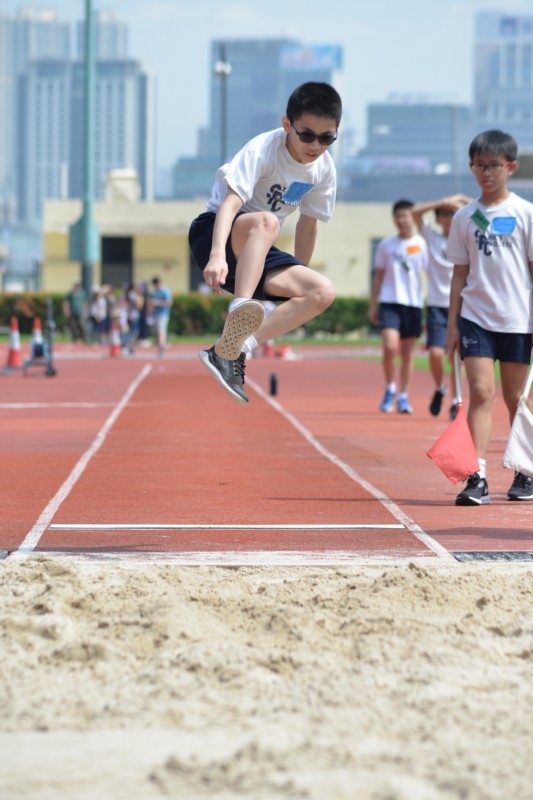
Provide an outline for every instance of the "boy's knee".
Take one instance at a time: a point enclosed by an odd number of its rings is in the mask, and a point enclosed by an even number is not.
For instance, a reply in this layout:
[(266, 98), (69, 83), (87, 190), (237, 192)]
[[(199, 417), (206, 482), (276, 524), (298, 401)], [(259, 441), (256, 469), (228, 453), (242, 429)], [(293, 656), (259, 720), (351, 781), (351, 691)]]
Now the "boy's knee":
[(270, 212), (261, 212), (256, 215), (255, 216), (253, 228), (258, 232), (273, 240), (275, 240), (279, 234), (280, 230), (280, 224), (278, 219)]
[(333, 302), (335, 298), (335, 290), (333, 285), (330, 280), (321, 276), (321, 280), (317, 285), (315, 289), (315, 296), (317, 304), (321, 310), (327, 309)]

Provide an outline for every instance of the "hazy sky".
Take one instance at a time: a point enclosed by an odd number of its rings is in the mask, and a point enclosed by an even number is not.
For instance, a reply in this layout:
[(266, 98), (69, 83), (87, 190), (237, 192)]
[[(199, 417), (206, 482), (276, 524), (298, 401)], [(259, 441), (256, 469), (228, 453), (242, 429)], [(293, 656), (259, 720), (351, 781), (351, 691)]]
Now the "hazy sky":
[[(209, 46), (213, 39), (290, 37), (306, 44), (341, 44), (344, 50), (344, 68), (341, 89), (344, 105), (343, 126), (355, 129), (357, 144), (365, 140), (366, 108), (367, 103), (384, 101), (392, 93), (430, 96), (443, 102), (471, 102), (473, 87), (473, 47), (475, 14), (481, 11), (499, 11), (508, 15), (515, 13), (533, 13), (531, 0), (371, 0), (363, 3), (353, 0), (287, 0), (275, 3), (249, 0), (93, 0), (94, 10), (113, 10), (118, 17), (128, 22), (130, 30), (130, 55), (141, 60), (158, 76), (157, 160), (160, 166), (168, 166), (180, 155), (195, 154), (197, 129), (208, 120)], [(64, 19), (80, 19), (84, 17), (85, 0), (25, 0), (0, 0), (0, 12), (11, 14), (23, 5), (55, 8)]]

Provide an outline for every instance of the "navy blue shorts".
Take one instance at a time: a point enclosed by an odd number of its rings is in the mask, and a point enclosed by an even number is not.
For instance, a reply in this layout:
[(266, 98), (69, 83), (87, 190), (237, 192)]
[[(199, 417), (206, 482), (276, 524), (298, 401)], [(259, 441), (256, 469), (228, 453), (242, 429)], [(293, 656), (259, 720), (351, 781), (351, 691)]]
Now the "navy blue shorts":
[(531, 359), (532, 343), (532, 334), (494, 332), (485, 330), (472, 321), (460, 317), (458, 325), (460, 334), (461, 352), (461, 357), (485, 357), (502, 362), (524, 364), (529, 364)]
[(447, 339), (448, 308), (428, 306), (427, 311), (427, 344), (428, 348), (436, 347), (446, 349)]
[[(195, 265), (203, 272), (208, 263), (211, 251), (213, 230), (216, 214), (208, 211), (201, 214), (192, 222), (189, 231), (189, 244)], [(271, 247), (267, 254), (262, 275), (252, 298), (259, 300), (287, 300), (287, 297), (280, 297), (271, 295), (265, 292), (264, 285), (267, 271), (297, 265), (303, 265), (295, 257), (282, 251), (275, 247)], [(236, 258), (231, 247), (231, 237), (228, 237), (226, 248), (226, 259), (228, 266), (228, 273), (225, 283), (222, 288), (230, 293), (234, 293), (235, 283)], [(239, 212), (236, 217), (243, 213), (247, 212)]]
[(399, 331), (401, 339), (416, 338), (421, 335), (422, 325), (422, 309), (417, 307), (407, 306), (394, 303), (385, 303), (381, 302), (379, 310), (380, 322), (380, 330), (387, 328)]

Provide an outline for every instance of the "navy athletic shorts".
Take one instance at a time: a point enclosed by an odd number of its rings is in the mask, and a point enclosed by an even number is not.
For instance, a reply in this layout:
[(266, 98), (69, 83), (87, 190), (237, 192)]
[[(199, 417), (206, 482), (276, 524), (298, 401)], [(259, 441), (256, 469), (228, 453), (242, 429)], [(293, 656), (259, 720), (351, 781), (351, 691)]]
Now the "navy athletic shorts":
[[(213, 229), (216, 216), (214, 212), (207, 211), (199, 215), (192, 223), (189, 230), (189, 244), (195, 265), (203, 272), (208, 263), (212, 246)], [(253, 296), (256, 300), (287, 300), (288, 298), (275, 296), (267, 294), (264, 289), (265, 274), (270, 270), (297, 265), (303, 265), (295, 257), (275, 247), (271, 247), (267, 254), (262, 275)], [(236, 258), (231, 247), (231, 237), (229, 237), (226, 247), (226, 259), (228, 266), (228, 274), (223, 289), (233, 294), (235, 285)]]
[(532, 334), (494, 332), (485, 330), (475, 323), (460, 316), (458, 325), (460, 334), (461, 352), (461, 357), (485, 357), (510, 363), (529, 364), (531, 359), (532, 343)]
[(436, 347), (446, 349), (447, 339), (448, 308), (431, 306), (427, 307), (427, 344), (428, 348)]
[(381, 302), (379, 310), (380, 322), (380, 330), (387, 328), (399, 331), (401, 339), (416, 338), (421, 335), (422, 325), (422, 309), (417, 307), (408, 306), (395, 303), (385, 303)]

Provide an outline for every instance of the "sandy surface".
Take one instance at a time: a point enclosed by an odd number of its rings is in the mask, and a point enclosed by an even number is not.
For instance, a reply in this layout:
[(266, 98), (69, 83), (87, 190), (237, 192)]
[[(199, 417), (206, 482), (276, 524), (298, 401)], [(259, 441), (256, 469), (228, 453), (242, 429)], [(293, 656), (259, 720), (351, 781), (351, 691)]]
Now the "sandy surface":
[(309, 798), (319, 800), (446, 800), (451, 799), (532, 800), (533, 778), (533, 571), (528, 564), (374, 566), (342, 568), (206, 568), (144, 563), (88, 562), (33, 557), (21, 562), (11, 558), (0, 563), (0, 709), (0, 797), (4, 800), (113, 800), (269, 798)]

